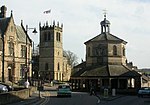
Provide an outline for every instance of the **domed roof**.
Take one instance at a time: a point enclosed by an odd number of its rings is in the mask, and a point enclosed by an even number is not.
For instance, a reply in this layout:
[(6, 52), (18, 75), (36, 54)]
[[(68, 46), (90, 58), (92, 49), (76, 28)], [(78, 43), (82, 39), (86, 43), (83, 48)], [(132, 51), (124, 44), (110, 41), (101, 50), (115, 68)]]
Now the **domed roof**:
[(104, 20), (99, 23), (102, 25), (109, 24), (111, 23), (107, 20), (106, 19), (105, 17)]

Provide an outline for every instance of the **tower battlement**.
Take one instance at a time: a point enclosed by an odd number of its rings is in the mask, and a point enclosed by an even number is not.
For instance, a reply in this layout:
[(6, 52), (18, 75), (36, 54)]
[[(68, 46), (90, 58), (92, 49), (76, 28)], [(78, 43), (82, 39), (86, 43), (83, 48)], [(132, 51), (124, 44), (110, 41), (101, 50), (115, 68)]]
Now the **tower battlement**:
[(45, 22), (43, 26), (41, 26), (41, 22), (39, 23), (39, 27), (40, 31), (45, 30), (56, 29), (54, 28), (61, 30), (61, 32), (63, 28), (63, 24), (60, 25), (58, 21), (56, 25), (55, 21), (53, 21), (53, 24), (49, 25), (47, 20), (46, 23)]

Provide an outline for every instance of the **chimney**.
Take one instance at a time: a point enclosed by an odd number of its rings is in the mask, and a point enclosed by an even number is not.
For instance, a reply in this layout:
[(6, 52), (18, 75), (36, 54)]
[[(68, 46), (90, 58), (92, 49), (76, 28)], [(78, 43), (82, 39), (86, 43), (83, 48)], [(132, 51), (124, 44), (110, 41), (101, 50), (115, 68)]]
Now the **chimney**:
[(0, 17), (1, 18), (6, 18), (6, 13), (7, 9), (4, 4), (1, 8)]

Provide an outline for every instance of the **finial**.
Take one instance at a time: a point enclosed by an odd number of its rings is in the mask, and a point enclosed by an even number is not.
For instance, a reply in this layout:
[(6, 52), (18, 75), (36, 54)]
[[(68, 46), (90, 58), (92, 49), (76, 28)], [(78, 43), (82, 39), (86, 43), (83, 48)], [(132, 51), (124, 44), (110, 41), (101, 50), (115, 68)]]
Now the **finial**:
[(48, 26), (48, 21), (46, 21), (46, 26)]
[(53, 20), (53, 24), (55, 27), (55, 20)]
[(59, 22), (57, 22), (57, 26), (59, 27)]
[(41, 22), (39, 22), (39, 26), (41, 29)]
[(11, 9), (11, 18), (13, 15), (13, 11)]
[(21, 20), (21, 25), (23, 25), (23, 20)]
[(41, 26), (41, 22), (39, 22), (39, 26)]
[(63, 24), (61, 24), (61, 28), (63, 28)]

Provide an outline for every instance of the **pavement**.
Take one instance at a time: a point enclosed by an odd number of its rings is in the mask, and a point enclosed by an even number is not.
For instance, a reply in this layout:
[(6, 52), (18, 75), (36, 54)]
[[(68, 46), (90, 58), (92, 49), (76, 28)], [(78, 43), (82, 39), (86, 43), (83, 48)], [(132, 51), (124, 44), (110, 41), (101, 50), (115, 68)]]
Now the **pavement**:
[(41, 94), (40, 98), (37, 90), (36, 92), (32, 94), (32, 96), (26, 99), (22, 100), (21, 101), (9, 104), (6, 105), (38, 105), (42, 103), (47, 99), (41, 95), (43, 94)]
[[(39, 91), (35, 91), (31, 96), (31, 97), (28, 98), (20, 101), (18, 102), (13, 103), (9, 104), (6, 105), (39, 105), (43, 103), (47, 100), (47, 97), (45, 96), (50, 96), (50, 93), (44, 90), (44, 91), (40, 91), (40, 95), (39, 96)], [(55, 91), (57, 87), (58, 86), (54, 86), (44, 85), (44, 89), (47, 87), (48, 87), (48, 90)]]
[[(26, 99), (19, 102), (8, 104), (6, 105), (41, 105), (46, 102), (47, 98), (46, 96), (50, 96), (50, 93), (46, 91), (41, 91), (40, 93), (40, 97), (39, 95), (39, 91), (35, 91), (32, 95), (32, 96)], [(114, 95), (116, 96), (109, 95), (104, 97), (104, 95), (100, 95), (98, 92), (96, 96), (98, 100), (98, 103), (103, 100), (106, 101), (111, 101), (121, 97), (123, 97), (123, 95)], [(44, 88), (47, 87), (48, 87), (48, 90), (55, 91), (57, 87), (58, 86), (52, 86), (52, 87), (45, 85)]]

